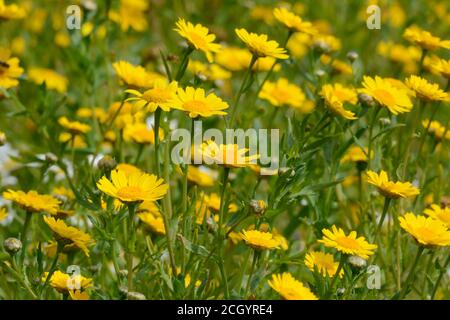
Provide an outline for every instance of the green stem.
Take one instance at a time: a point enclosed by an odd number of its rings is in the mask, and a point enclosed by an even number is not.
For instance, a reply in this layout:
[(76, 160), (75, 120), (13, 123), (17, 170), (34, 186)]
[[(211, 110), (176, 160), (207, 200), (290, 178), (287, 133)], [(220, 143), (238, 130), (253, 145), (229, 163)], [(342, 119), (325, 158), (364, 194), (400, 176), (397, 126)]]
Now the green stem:
[(416, 256), (410, 271), (407, 278), (405, 282), (405, 284), (401, 292), (400, 291), (399, 299), (401, 299), (405, 297), (408, 291), (412, 280), (414, 276), (414, 272), (418, 264), (419, 259), (425, 248), (423, 246), (419, 246), (418, 249)]
[(450, 253), (447, 257), (446, 261), (442, 267), (438, 277), (434, 285), (432, 293), (430, 299), (433, 300), (437, 291), (440, 282), (443, 276), (447, 271), (447, 266), (449, 265), (450, 261)]
[(185, 73), (186, 69), (188, 65), (189, 59), (189, 55), (193, 52), (193, 48), (189, 46), (184, 52), (183, 59), (182, 57), (181, 63), (178, 69), (175, 79), (176, 81), (180, 81)]
[(376, 106), (374, 111), (372, 117), (369, 129), (369, 133), (368, 150), (368, 164), (367, 166), (370, 170), (371, 166), (371, 160), (372, 146), (373, 128), (374, 128), (377, 117), (378, 114), (381, 109), (381, 108)]
[(247, 298), (248, 292), (250, 288), (251, 282), (255, 268), (259, 255), (259, 254), (255, 249), (253, 252), (253, 258), (250, 271), (248, 278), (246, 287), (244, 295), (244, 299)]
[(135, 203), (128, 204), (128, 209), (129, 213), (127, 221), (128, 224), (127, 229), (127, 251), (126, 255), (127, 271), (127, 280), (128, 288), (127, 286), (128, 291), (132, 291), (133, 283), (133, 257), (135, 250), (135, 239), (136, 239), (135, 235), (134, 224), (134, 217), (136, 205)]
[(28, 230), (32, 215), (32, 213), (28, 211), (26, 211), (26, 214), (24, 224), (23, 226), (20, 241), (21, 239), (22, 245), (21, 262), (23, 262), (25, 258), (27, 247), (27, 230)]
[(228, 181), (229, 174), (230, 170), (229, 168), (225, 167), (223, 171), (223, 178), (222, 183), (220, 203), (219, 218), (218, 225), (217, 234), (218, 258), (220, 262), (223, 281), (226, 287), (226, 297), (230, 296), (229, 295), (228, 290), (228, 282), (223, 265), (223, 253), (222, 255), (223, 248), (223, 244), (222, 229), (223, 219), (225, 208), (225, 193)]
[(157, 108), (154, 114), (154, 138), (155, 136), (154, 142), (155, 140), (154, 147), (154, 153), (155, 169), (155, 173), (156, 171), (158, 177), (160, 176), (159, 155), (159, 133), (161, 114), (161, 109)]
[(339, 276), (340, 271), (341, 271), (345, 262), (345, 255), (343, 254), (341, 254), (338, 267), (335, 274), (332, 279), (329, 289), (329, 295), (331, 295), (334, 285), (335, 282)]
[(56, 270), (56, 267), (60, 254), (62, 251), (64, 247), (65, 246), (58, 241), (57, 246), (57, 248), (54, 259), (51, 265), (50, 269), (48, 273), (42, 289), (43, 289), (42, 293), (43, 293), (45, 288), (50, 280), (52, 276)]
[(382, 214), (379, 222), (376, 228), (374, 235), (374, 240), (376, 240), (378, 236), (384, 221), (387, 214), (388, 210), (391, 200), (391, 198), (385, 197), (385, 199)]

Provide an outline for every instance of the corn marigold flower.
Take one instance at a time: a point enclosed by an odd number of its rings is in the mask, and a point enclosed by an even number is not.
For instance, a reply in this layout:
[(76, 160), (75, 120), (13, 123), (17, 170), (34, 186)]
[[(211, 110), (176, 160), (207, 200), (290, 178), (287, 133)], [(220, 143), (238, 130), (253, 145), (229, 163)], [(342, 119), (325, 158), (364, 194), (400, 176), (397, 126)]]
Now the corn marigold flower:
[(67, 132), (63, 132), (59, 135), (58, 140), (58, 141), (62, 143), (66, 143), (71, 142), (71, 143), (75, 149), (79, 149), (87, 147), (87, 145), (84, 139), (84, 138), (79, 135), (74, 135), (71, 133)]
[(280, 78), (275, 82), (266, 81), (263, 86), (259, 94), (259, 98), (269, 101), (273, 105), (277, 107), (285, 106), (289, 106), (294, 108), (301, 109), (303, 104), (306, 99), (305, 95), (301, 88), (294, 84), (290, 83), (286, 78)]
[[(442, 124), (435, 120), (431, 121), (431, 123), (430, 124), (430, 120), (427, 119), (422, 121), (422, 125), (424, 128), (428, 128), (428, 133), (432, 135), (433, 135), (436, 140), (436, 141), (440, 141), (444, 139), (449, 140), (450, 140), (450, 131), (445, 129), (447, 128), (446, 127), (442, 125)], [(445, 138), (444, 136), (445, 133)]]
[(114, 168), (117, 170), (121, 171), (128, 177), (130, 174), (135, 173), (139, 173), (143, 172), (137, 167), (133, 165), (125, 163), (120, 163)]
[(272, 57), (278, 59), (286, 59), (289, 57), (286, 53), (286, 49), (279, 47), (279, 45), (276, 41), (272, 40), (268, 40), (267, 35), (263, 34), (259, 35), (255, 33), (249, 33), (246, 29), (240, 28), (242, 29), (235, 29), (235, 31), (238, 36), (246, 45), (252, 54), (257, 57)]
[(186, 87), (186, 89), (179, 88), (177, 92), (177, 96), (172, 104), (172, 108), (176, 109), (181, 110), (187, 113), (189, 117), (194, 118), (200, 116), (204, 117), (208, 117), (216, 115), (226, 115), (227, 113), (223, 111), (229, 107), (228, 103), (227, 103), (218, 97), (213, 93), (206, 95), (204, 89), (200, 88)]
[[(67, 274), (57, 269), (52, 275), (49, 281), (50, 285), (60, 293), (67, 294), (72, 290), (76, 289), (80, 290), (84, 290), (92, 286), (92, 278), (87, 278), (83, 276), (78, 274), (74, 275)], [(48, 272), (45, 272), (41, 280), (44, 282), (46, 281), (48, 276)]]
[(205, 171), (198, 167), (190, 165), (188, 168), (188, 175), (187, 177), (188, 181), (197, 185), (204, 187), (210, 187), (214, 185), (215, 181), (214, 177), (210, 175), (207, 171)]
[(335, 74), (342, 74), (351, 75), (353, 72), (352, 66), (346, 62), (338, 59), (332, 59), (329, 55), (325, 54), (321, 54), (320, 60), (323, 64), (331, 67), (331, 72)]
[(389, 180), (387, 173), (383, 169), (378, 175), (376, 172), (370, 171), (367, 172), (367, 182), (377, 187), (378, 191), (384, 196), (388, 198), (394, 199), (401, 198), (407, 198), (416, 196), (420, 193), (420, 189), (416, 188), (409, 182), (394, 182)]
[(255, 20), (263, 21), (265, 23), (269, 25), (273, 25), (275, 20), (274, 16), (273, 15), (273, 8), (270, 6), (258, 5), (256, 5), (251, 8), (250, 13), (250, 17)]
[(37, 68), (29, 68), (28, 73), (28, 78), (32, 81), (38, 85), (45, 83), (46, 87), (49, 89), (55, 90), (60, 93), (66, 93), (69, 82), (67, 78), (57, 73), (53, 70), (44, 68)]
[(159, 217), (151, 213), (139, 213), (138, 216), (141, 221), (153, 232), (159, 235), (164, 235), (167, 233), (166, 232), (163, 219), (160, 215)]
[(365, 236), (357, 237), (357, 233), (355, 231), (351, 231), (349, 235), (346, 235), (342, 228), (337, 228), (334, 224), (331, 229), (322, 229), (323, 237), (320, 241), (319, 239), (318, 242), (323, 244), (327, 247), (334, 248), (344, 254), (352, 255), (356, 255), (364, 259), (368, 259), (372, 255), (377, 247), (377, 245), (371, 244), (366, 241)]
[(286, 300), (319, 300), (314, 293), (302, 283), (294, 278), (290, 273), (286, 272), (281, 274), (273, 274), (272, 279), (268, 281), (269, 286), (278, 293)]
[(179, 18), (176, 23), (176, 27), (174, 30), (181, 36), (186, 39), (190, 46), (195, 49), (204, 52), (209, 63), (213, 61), (213, 53), (219, 52), (221, 47), (219, 44), (213, 43), (216, 38), (215, 34), (210, 34), (208, 29), (200, 24), (193, 25), (191, 22), (186, 22), (183, 18)]
[(241, 233), (242, 240), (249, 246), (256, 250), (268, 250), (277, 249), (281, 246), (279, 240), (275, 239), (273, 234), (269, 232), (263, 232), (256, 230), (243, 230)]
[(338, 83), (333, 85), (329, 84), (323, 85), (320, 94), (325, 100), (325, 105), (329, 108), (331, 112), (346, 119), (351, 120), (357, 119), (354, 113), (345, 109), (344, 107), (344, 103), (349, 103), (355, 105), (358, 100), (356, 92), (353, 89), (347, 88)]
[(89, 294), (85, 291), (77, 290), (69, 290), (69, 294), (72, 300), (90, 300)]
[(11, 52), (7, 49), (0, 47), (0, 87), (7, 89), (17, 86), (19, 83), (18, 78), (23, 74), (24, 70), (19, 65), (19, 59), (15, 57), (11, 57)]
[(155, 201), (162, 198), (167, 192), (169, 186), (164, 181), (164, 180), (152, 175), (142, 172), (132, 172), (127, 175), (124, 171), (118, 170), (113, 170), (111, 173), (111, 182), (105, 175), (96, 183), (99, 190), (112, 197), (126, 203), (132, 202)]
[(428, 246), (450, 246), (450, 230), (442, 222), (431, 217), (417, 216), (410, 212), (408, 212), (403, 216), (398, 218), (400, 223), (401, 228), (402, 228), (412, 236), (414, 237), (417, 242), (421, 245)]
[(417, 69), (416, 63), (420, 60), (421, 56), (421, 50), (414, 46), (405, 46), (389, 41), (385, 42), (383, 41), (378, 44), (376, 49), (377, 53), (395, 63), (403, 65), (405, 71), (416, 71)]
[(97, 120), (101, 123), (105, 123), (106, 122), (108, 118), (108, 114), (107, 113), (103, 108), (99, 107), (82, 107), (77, 110), (76, 115), (81, 118), (92, 118)]
[(74, 200), (75, 198), (75, 196), (72, 190), (67, 188), (63, 186), (55, 186), (53, 189), (52, 194), (57, 197), (61, 197), (66, 199), (69, 200)]
[(89, 125), (82, 123), (78, 121), (71, 121), (66, 118), (68, 117), (63, 116), (58, 119), (58, 123), (64, 128), (74, 135), (87, 133), (92, 129)]
[(130, 63), (126, 61), (121, 60), (113, 63), (112, 65), (116, 73), (122, 82), (126, 85), (133, 88), (149, 88), (153, 87), (156, 81), (165, 81), (164, 76), (154, 72), (147, 71), (141, 66), (137, 66)]
[(438, 37), (434, 36), (429, 32), (422, 29), (416, 26), (413, 26), (406, 29), (403, 35), (404, 38), (410, 42), (419, 46), (423, 49), (432, 51), (441, 48), (450, 49), (450, 40), (442, 40)]
[(2, 194), (4, 199), (12, 201), (21, 207), (28, 212), (35, 212), (33, 213), (46, 212), (52, 214), (56, 214), (60, 205), (60, 201), (52, 196), (48, 195), (42, 195), (33, 190), (29, 191), (26, 193), (22, 191), (16, 191), (9, 189)]
[[(204, 199), (205, 202), (208, 208), (209, 209), (217, 213), (220, 211), (220, 207), (221, 199), (217, 193), (212, 193)], [(237, 212), (238, 208), (238, 206), (234, 203), (230, 203), (228, 207), (228, 213), (233, 213)]]
[[(148, 128), (146, 123), (131, 123), (126, 125), (123, 132), (123, 136), (125, 141), (132, 141), (139, 144), (155, 144), (155, 134), (153, 129)], [(159, 127), (159, 139), (162, 140), (164, 139), (164, 131)]]
[(413, 106), (412, 102), (408, 96), (407, 92), (402, 90), (395, 87), (388, 81), (380, 77), (375, 76), (375, 78), (364, 76), (363, 79), (363, 88), (358, 90), (359, 93), (364, 93), (374, 98), (382, 107), (386, 107), (392, 113), (396, 115), (400, 113), (410, 112)]
[(8, 215), (8, 212), (6, 208), (4, 207), (0, 207), (0, 222), (6, 219)]
[(329, 53), (333, 52), (338, 51), (341, 49), (342, 45), (340, 40), (334, 36), (329, 34), (325, 34), (319, 33), (315, 35), (314, 34), (312, 41), (311, 40), (311, 45), (313, 48), (321, 53)]
[(141, 32), (145, 31), (148, 27), (148, 24), (146, 16), (146, 12), (148, 9), (148, 2), (145, 0), (120, 0), (119, 10), (109, 10), (109, 19), (120, 25), (122, 31), (127, 32), (130, 28), (136, 31)]
[(161, 213), (158, 206), (157, 205), (154, 201), (145, 201), (141, 203), (137, 209), (137, 213), (147, 213), (151, 214), (156, 217), (162, 217)]
[(433, 62), (431, 62), (431, 69), (435, 71), (447, 79), (450, 79), (450, 59), (446, 60), (442, 59), (439, 59), (439, 58)]
[[(305, 259), (305, 264), (307, 268), (313, 272), (317, 269), (319, 273), (326, 277), (326, 276), (333, 277), (336, 273), (338, 268), (339, 262), (334, 261), (333, 255), (317, 251), (313, 251), (306, 254)], [(339, 277), (342, 278), (344, 274), (344, 270), (339, 271)]]
[(298, 16), (285, 8), (275, 8), (273, 12), (274, 17), (281, 23), (291, 31), (294, 32), (300, 32), (313, 35), (318, 32), (311, 22), (304, 21)]
[(428, 216), (437, 220), (441, 222), (449, 229), (450, 229), (450, 207), (446, 207), (442, 208), (442, 207), (436, 204), (431, 204), (429, 208), (424, 209), (424, 214), (428, 215)]
[(25, 17), (26, 13), (25, 9), (23, 7), (16, 5), (18, 4), (13, 4), (7, 5), (4, 0), (0, 0), (0, 22), (3, 20), (13, 20), (22, 19)]
[[(368, 149), (366, 148), (362, 149), (361, 147), (357, 146), (351, 146), (341, 159), (341, 162), (345, 163), (346, 162), (357, 162), (355, 163), (362, 162), (367, 162), (368, 160)], [(371, 159), (373, 155), (372, 153), (371, 157)]]
[(241, 148), (236, 144), (216, 144), (214, 141), (210, 140), (201, 144), (201, 145), (194, 149), (194, 157), (200, 156), (202, 160), (209, 164), (217, 164), (225, 167), (232, 168), (236, 168), (247, 167), (251, 165), (256, 163), (257, 159), (261, 156), (257, 154), (246, 156), (245, 154), (250, 150), (247, 148)]
[(171, 105), (176, 96), (177, 90), (178, 88), (176, 80), (168, 84), (167, 81), (160, 80), (156, 80), (153, 87), (143, 93), (136, 90), (126, 90), (126, 92), (135, 96), (127, 99), (126, 101), (135, 101), (134, 104), (136, 108), (140, 110), (145, 109), (149, 112), (155, 112), (157, 108), (161, 108), (162, 110), (167, 112), (171, 110)]
[(88, 246), (94, 244), (94, 240), (92, 239), (90, 235), (74, 227), (66, 225), (64, 221), (60, 219), (56, 219), (52, 217), (44, 216), (43, 218), (45, 223), (48, 225), (53, 232), (57, 241), (62, 242), (65, 246), (69, 245), (69, 246), (73, 245), (83, 251), (85, 255), (89, 257), (89, 251)]
[(411, 75), (410, 77), (405, 80), (405, 84), (415, 93), (416, 97), (425, 101), (449, 101), (449, 96), (447, 93), (440, 89), (438, 84), (430, 83), (425, 79), (415, 75)]
[(192, 73), (199, 77), (203, 77), (210, 81), (222, 80), (226, 80), (231, 78), (231, 73), (223, 68), (217, 64), (205, 64), (199, 61), (191, 60), (190, 59), (187, 69)]

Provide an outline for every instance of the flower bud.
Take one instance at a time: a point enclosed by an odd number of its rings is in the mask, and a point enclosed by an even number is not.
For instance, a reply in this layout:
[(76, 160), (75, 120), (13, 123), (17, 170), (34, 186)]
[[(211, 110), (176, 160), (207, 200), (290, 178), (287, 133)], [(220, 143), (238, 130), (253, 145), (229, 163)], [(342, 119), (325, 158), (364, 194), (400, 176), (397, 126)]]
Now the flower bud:
[(329, 44), (325, 41), (321, 40), (318, 40), (314, 42), (312, 46), (315, 51), (321, 54), (330, 52), (330, 48)]
[(316, 77), (320, 78), (326, 75), (326, 72), (324, 70), (320, 69), (319, 69), (314, 72), (315, 76), (318, 76)]
[(49, 152), (45, 154), (45, 161), (50, 164), (52, 164), (56, 163), (58, 159), (56, 155), (52, 153)]
[(358, 96), (358, 101), (363, 105), (364, 105), (368, 107), (373, 107), (377, 104), (376, 103), (371, 96), (368, 95), (363, 93), (359, 93)]
[(116, 161), (111, 157), (107, 155), (100, 159), (97, 165), (100, 170), (105, 171), (110, 171), (114, 169), (117, 165)]
[(351, 51), (347, 53), (347, 59), (352, 63), (358, 59), (359, 57), (358, 53), (355, 51)]
[(19, 251), (22, 249), (22, 243), (19, 239), (15, 238), (7, 238), (4, 242), (3, 244), (5, 249), (10, 255), (14, 255)]
[(365, 267), (367, 263), (364, 259), (358, 256), (350, 256), (348, 259), (348, 261), (352, 266), (357, 268), (360, 269)]
[(127, 299), (130, 300), (146, 300), (146, 299), (145, 295), (139, 292), (128, 292), (127, 295)]
[(264, 200), (256, 200), (254, 199), (250, 201), (249, 205), (252, 212), (253, 213), (258, 216), (263, 216), (267, 208), (267, 206)]

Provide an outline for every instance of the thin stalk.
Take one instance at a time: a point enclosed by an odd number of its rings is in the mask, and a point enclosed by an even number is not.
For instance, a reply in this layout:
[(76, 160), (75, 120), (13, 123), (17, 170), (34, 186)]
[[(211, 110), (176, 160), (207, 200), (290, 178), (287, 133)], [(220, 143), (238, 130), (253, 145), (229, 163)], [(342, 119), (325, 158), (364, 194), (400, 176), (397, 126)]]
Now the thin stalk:
[(377, 239), (378, 236), (384, 221), (388, 211), (391, 200), (391, 198), (385, 197), (385, 199), (382, 214), (379, 222), (376, 228), (374, 235), (374, 240)]
[(182, 57), (181, 63), (178, 69), (175, 79), (176, 81), (180, 81), (184, 75), (185, 72), (189, 61), (189, 55), (193, 52), (193, 48), (189, 46), (184, 52), (183, 59)]
[(374, 107), (376, 108), (373, 112), (373, 113), (369, 129), (369, 133), (368, 150), (368, 163), (367, 168), (370, 169), (371, 167), (371, 160), (372, 146), (373, 128), (374, 128), (378, 113), (380, 112), (381, 108), (379, 107)]
[(154, 147), (154, 153), (155, 169), (155, 173), (156, 171), (158, 177), (160, 176), (159, 155), (159, 133), (161, 114), (161, 109), (159, 108), (158, 107), (154, 113), (154, 138), (155, 136), (154, 142), (155, 140)]
[(411, 282), (414, 276), (414, 272), (418, 264), (418, 262), (425, 248), (423, 246), (419, 246), (417, 252), (416, 256), (410, 271), (407, 278), (405, 282), (405, 284), (399, 296), (399, 300), (400, 299), (404, 298), (408, 291), (411, 284)]
[(431, 295), (430, 300), (433, 300), (437, 291), (440, 282), (443, 276), (447, 271), (447, 266), (449, 265), (450, 261), (450, 253), (447, 257), (446, 261), (442, 267), (438, 277), (434, 285)]
[(251, 282), (255, 268), (259, 255), (259, 253), (255, 250), (253, 250), (253, 258), (250, 270), (244, 295), (244, 299), (247, 297), (249, 289), (250, 289)]
[(22, 248), (21, 259), (19, 259), (23, 262), (24, 261), (27, 248), (27, 230), (28, 230), (32, 215), (32, 213), (28, 211), (26, 211), (26, 214), (24, 224), (22, 230), (21, 237), (20, 239), (22, 243)]
[(339, 274), (341, 270), (342, 269), (345, 262), (345, 255), (343, 254), (341, 254), (338, 267), (335, 274), (332, 279), (329, 289), (329, 295), (331, 295), (334, 285), (335, 282), (339, 276)]
[(229, 175), (230, 169), (225, 167), (223, 171), (223, 176), (221, 192), (219, 216), (218, 226), (217, 233), (217, 241), (219, 266), (220, 270), (226, 289), (226, 297), (230, 296), (229, 295), (228, 290), (228, 281), (223, 264), (223, 244), (222, 229), (223, 219), (225, 207), (225, 193)]
[(132, 203), (128, 205), (128, 209), (129, 213), (127, 221), (128, 226), (127, 227), (127, 252), (126, 256), (127, 270), (127, 280), (128, 288), (127, 286), (128, 291), (132, 291), (133, 283), (133, 257), (135, 250), (135, 242), (134, 217), (136, 204)]

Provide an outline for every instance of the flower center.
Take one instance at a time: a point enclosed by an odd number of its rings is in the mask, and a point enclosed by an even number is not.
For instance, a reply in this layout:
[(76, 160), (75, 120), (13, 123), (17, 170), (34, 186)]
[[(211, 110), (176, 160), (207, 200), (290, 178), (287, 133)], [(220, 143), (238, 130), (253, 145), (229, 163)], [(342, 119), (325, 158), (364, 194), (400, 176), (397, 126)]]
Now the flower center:
[(125, 186), (127, 187), (123, 187), (118, 190), (117, 193), (120, 198), (130, 199), (134, 199), (139, 196), (142, 192), (142, 191), (139, 187), (133, 186)]
[(375, 95), (377, 98), (383, 104), (388, 106), (395, 105), (395, 99), (391, 93), (386, 90), (382, 89), (377, 89), (375, 90), (374, 91)]
[(359, 243), (354, 239), (353, 239), (346, 237), (338, 237), (336, 240), (337, 243), (341, 246), (348, 249), (358, 249), (359, 247)]
[(204, 111), (206, 106), (204, 102), (199, 100), (192, 100), (184, 103), (184, 108), (189, 111)]
[(201, 36), (194, 32), (189, 32), (188, 35), (189, 38), (191, 43), (200, 48), (207, 46), (206, 45), (206, 43), (205, 39)]

